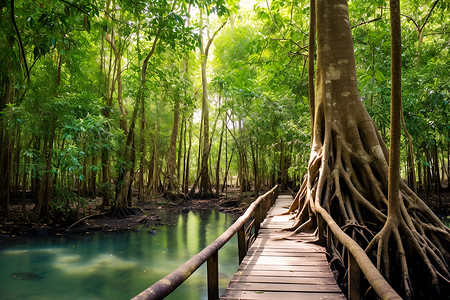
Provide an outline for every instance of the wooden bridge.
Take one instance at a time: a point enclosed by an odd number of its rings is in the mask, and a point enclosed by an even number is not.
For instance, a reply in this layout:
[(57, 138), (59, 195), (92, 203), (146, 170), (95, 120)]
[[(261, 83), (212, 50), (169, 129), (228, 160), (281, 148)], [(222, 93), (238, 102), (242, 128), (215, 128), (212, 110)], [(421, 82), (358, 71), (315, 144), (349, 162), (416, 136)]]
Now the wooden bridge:
[(337, 284), (327, 261), (326, 246), (330, 246), (332, 238), (342, 244), (346, 250), (348, 289), (346, 293), (348, 300), (360, 299), (360, 280), (365, 280), (380, 299), (401, 299), (374, 266), (361, 247), (343, 232), (324, 209), (317, 209), (318, 226), (317, 235), (306, 233), (293, 235), (282, 229), (292, 226), (291, 215), (281, 215), (286, 211), (293, 200), (292, 196), (284, 195), (278, 196), (278, 188), (276, 185), (272, 190), (255, 200), (241, 217), (220, 236), (216, 240), (171, 273), (134, 297), (133, 300), (154, 299), (163, 299), (180, 285), (204, 263), (207, 262), (208, 300), (219, 299), (219, 281), (218, 260), (219, 250), (237, 233), (240, 266), (220, 299), (300, 299), (304, 300), (321, 299), (342, 299), (346, 298)]
[(224, 293), (219, 299), (302, 299), (306, 300), (315, 299), (346, 299), (336, 282), (327, 260), (325, 248), (311, 243), (318, 238), (312, 234), (302, 234), (291, 236), (290, 232), (280, 230), (292, 226), (291, 215), (280, 215), (286, 212), (293, 200), (291, 195), (280, 195), (266, 217), (262, 224), (257, 238), (250, 248)]

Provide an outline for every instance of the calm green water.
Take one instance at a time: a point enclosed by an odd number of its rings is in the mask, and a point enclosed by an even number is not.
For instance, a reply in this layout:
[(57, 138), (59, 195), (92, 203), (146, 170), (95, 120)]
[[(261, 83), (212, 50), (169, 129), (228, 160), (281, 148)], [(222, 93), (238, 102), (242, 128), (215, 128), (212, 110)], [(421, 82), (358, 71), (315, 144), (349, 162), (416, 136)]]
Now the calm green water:
[[(175, 269), (214, 240), (232, 224), (235, 217), (213, 211), (203, 211), (174, 215), (169, 215), (165, 218), (173, 225), (158, 226), (154, 232), (150, 233), (148, 227), (140, 232), (108, 233), (93, 233), (80, 238), (55, 237), (30, 239), (21, 244), (11, 246), (0, 250), (0, 299), (129, 299)], [(206, 299), (206, 263), (167, 299)], [(221, 293), (227, 285), (238, 265), (236, 236), (219, 252), (219, 265)]]
[(445, 216), (447, 217), (444, 217), (441, 219), (445, 226), (446, 225), (448, 227), (450, 227), (450, 216)]

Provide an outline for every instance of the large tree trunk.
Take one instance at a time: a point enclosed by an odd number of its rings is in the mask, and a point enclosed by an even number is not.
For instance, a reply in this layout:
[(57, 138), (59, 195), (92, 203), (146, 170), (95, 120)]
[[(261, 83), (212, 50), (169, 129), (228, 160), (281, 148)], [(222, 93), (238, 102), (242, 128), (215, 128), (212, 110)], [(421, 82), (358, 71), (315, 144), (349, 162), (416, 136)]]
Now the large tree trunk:
[[(313, 131), (310, 159), (307, 177), (289, 211), (296, 211), (296, 221), (291, 230), (301, 231), (312, 227), (316, 222), (315, 213), (326, 211), (347, 234), (354, 237), (367, 252), (381, 272), (402, 296), (407, 297), (412, 294), (417, 296), (424, 295), (429, 298), (435, 298), (439, 290), (448, 296), (449, 264), (450, 231), (414, 193), (400, 179), (397, 183), (400, 193), (396, 213), (392, 215), (399, 231), (373, 236), (381, 231), (387, 219), (386, 211), (388, 207), (388, 152), (384, 143), (377, 131), (374, 123), (364, 107), (358, 91), (354, 53), (348, 13), (347, 1), (343, 0), (334, 1), (316, 0), (317, 62)], [(338, 264), (344, 265), (339, 251), (341, 246), (334, 241), (332, 247), (337, 252), (332, 253), (333, 259)], [(394, 266), (397, 262), (401, 263), (400, 272)]]

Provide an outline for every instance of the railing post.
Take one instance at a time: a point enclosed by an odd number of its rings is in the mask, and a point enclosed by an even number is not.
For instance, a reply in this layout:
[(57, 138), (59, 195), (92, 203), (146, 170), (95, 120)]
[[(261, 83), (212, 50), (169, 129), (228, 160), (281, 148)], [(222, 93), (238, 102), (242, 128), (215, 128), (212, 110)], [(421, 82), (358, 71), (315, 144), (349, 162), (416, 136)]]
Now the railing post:
[(261, 205), (258, 205), (255, 210), (254, 227), (255, 225), (255, 237), (257, 237), (259, 232), (260, 226), (262, 220), (261, 215)]
[(218, 251), (216, 251), (208, 258), (207, 263), (207, 272), (208, 294), (208, 300), (217, 300), (219, 297), (219, 282), (218, 273), (219, 275), (218, 268)]
[(245, 224), (238, 230), (237, 234), (238, 242), (239, 261), (239, 265), (242, 262), (247, 252), (247, 248), (245, 236)]
[(270, 208), (274, 205), (273, 204), (274, 193), (273, 193), (269, 195), (268, 198), (268, 207), (267, 211), (271, 209)]
[(351, 252), (347, 250), (348, 256), (348, 299), (351, 300), (360, 300), (360, 269), (355, 259), (351, 253)]
[(317, 214), (318, 232), (318, 242), (321, 246), (325, 246), (326, 245), (325, 232), (325, 227), (324, 229), (325, 224), (324, 220), (320, 214)]
[(271, 200), (270, 195), (265, 199), (264, 206), (264, 220), (267, 217), (268, 213), (269, 209), (270, 211), (271, 204)]
[(328, 253), (331, 253), (332, 239), (332, 232), (329, 226), (326, 226), (326, 231), (327, 235), (326, 240), (326, 249)]

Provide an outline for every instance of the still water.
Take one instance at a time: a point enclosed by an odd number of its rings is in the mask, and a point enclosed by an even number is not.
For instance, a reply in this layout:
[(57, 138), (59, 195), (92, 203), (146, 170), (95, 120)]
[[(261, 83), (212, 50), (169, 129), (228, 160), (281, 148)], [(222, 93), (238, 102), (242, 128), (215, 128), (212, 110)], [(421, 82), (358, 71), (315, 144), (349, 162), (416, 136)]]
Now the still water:
[[(233, 223), (236, 217), (213, 211), (200, 211), (167, 216), (163, 220), (171, 224), (152, 228), (142, 228), (141, 232), (106, 233), (102, 232), (87, 234), (81, 238), (59, 237), (30, 239), (22, 243), (0, 249), (0, 299), (129, 299), (172, 271), (213, 241)], [(206, 263), (166, 299), (206, 299)], [(222, 293), (238, 266), (236, 235), (219, 253), (219, 261), (220, 285)]]
[(450, 227), (450, 216), (446, 216), (445, 218), (444, 216), (441, 220), (444, 224), (445, 225), (448, 227)]

